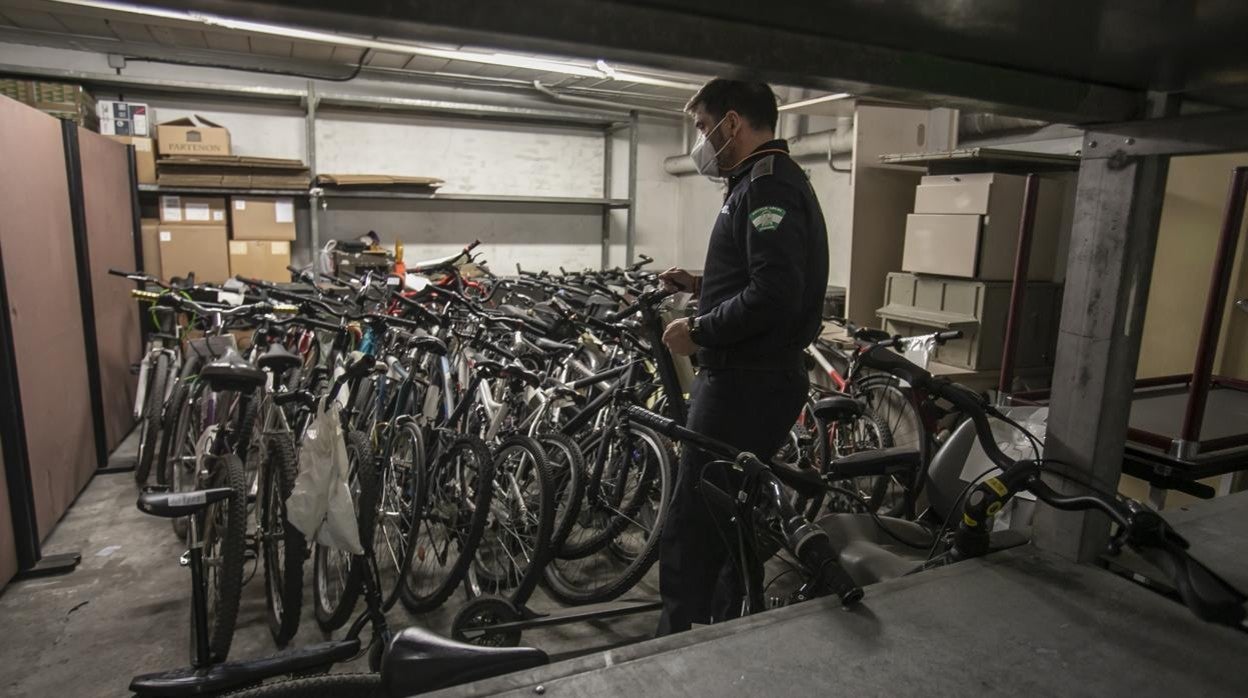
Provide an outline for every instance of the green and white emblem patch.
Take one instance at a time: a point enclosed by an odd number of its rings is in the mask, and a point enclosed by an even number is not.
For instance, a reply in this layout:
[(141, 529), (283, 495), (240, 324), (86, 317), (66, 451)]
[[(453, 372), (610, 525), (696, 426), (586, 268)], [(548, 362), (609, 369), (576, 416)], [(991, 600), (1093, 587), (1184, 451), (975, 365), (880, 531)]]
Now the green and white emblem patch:
[(783, 208), (771, 206), (757, 208), (751, 212), (749, 218), (754, 227), (760, 232), (767, 232), (777, 229), (786, 213)]

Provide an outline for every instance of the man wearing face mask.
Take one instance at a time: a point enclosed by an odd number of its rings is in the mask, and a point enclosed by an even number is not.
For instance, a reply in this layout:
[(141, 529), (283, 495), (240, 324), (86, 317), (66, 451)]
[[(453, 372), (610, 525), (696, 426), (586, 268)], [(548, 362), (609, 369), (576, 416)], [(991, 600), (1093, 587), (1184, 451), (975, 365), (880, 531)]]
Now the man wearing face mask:
[[(790, 158), (786, 141), (773, 137), (778, 114), (775, 95), (766, 83), (716, 79), (707, 83), (686, 105), (700, 136), (690, 154), (700, 174), (727, 179), (727, 192), (711, 233), (702, 278), (675, 267), (659, 275), (666, 287), (694, 292), (699, 297), (697, 317), (673, 321), (664, 331), (663, 342), (674, 354), (697, 354), (699, 372), (693, 387), (687, 426), (767, 459), (778, 450), (797, 417), (809, 389), (802, 353), (819, 331), (828, 270), (828, 247), (822, 210), (803, 170)], [(661, 635), (690, 629), (691, 624), (722, 621), (739, 615), (741, 593), (740, 573), (729, 564), (724, 531), (719, 530), (696, 486), (703, 475), (726, 489), (727, 473), (719, 467), (702, 472), (707, 456), (696, 449), (684, 449), (677, 489), (661, 538), (660, 581), (663, 609), (658, 631)], [(762, 569), (747, 571), (761, 582)]]

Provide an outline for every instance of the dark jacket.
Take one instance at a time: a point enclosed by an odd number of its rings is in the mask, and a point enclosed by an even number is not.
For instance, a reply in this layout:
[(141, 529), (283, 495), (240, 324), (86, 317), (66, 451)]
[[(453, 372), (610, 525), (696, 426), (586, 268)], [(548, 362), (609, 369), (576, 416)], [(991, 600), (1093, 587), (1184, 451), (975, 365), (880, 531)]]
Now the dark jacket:
[(820, 205), (804, 171), (790, 158), (785, 140), (773, 140), (763, 145), (728, 175), (728, 192), (710, 238), (699, 297), (699, 363), (707, 367), (730, 366), (760, 368), (800, 366), (800, 353), (819, 333), (828, 272), (828, 249), (826, 229)]

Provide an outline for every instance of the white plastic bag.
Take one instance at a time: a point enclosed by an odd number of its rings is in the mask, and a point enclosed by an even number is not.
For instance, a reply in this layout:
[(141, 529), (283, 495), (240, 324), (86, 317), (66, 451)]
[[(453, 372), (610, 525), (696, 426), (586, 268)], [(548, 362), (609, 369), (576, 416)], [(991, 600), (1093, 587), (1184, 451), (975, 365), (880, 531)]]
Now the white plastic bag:
[(287, 500), (287, 515), (289, 522), (310, 538), (315, 538), (317, 543), (355, 554), (362, 554), (356, 513), (348, 481), (349, 466), (340, 416), (341, 406), (335, 401), (327, 407), (322, 403), (306, 432), (299, 455), (299, 472), (291, 495)]

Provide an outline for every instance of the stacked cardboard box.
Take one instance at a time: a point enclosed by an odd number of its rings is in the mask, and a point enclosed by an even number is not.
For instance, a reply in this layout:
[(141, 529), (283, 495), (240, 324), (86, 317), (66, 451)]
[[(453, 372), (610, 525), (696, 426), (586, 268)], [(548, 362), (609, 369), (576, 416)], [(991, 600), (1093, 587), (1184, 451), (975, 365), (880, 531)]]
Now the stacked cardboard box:
[(310, 179), (308, 167), (300, 160), (290, 159), (233, 156), (168, 156), (160, 158), (158, 170), (158, 183), (163, 186), (241, 188), (270, 189), (307, 189)]
[(100, 132), (105, 135), (147, 137), (151, 136), (150, 124), (153, 114), (148, 105), (144, 103), (116, 101), (110, 100), (100, 100), (97, 105), (97, 114), (100, 121)]
[(278, 282), (288, 282), (291, 278), (288, 268), (291, 262), (290, 246), (296, 235), (293, 197), (276, 197), (233, 196), (230, 203), (231, 237), (229, 245), (230, 270), (232, 275)]
[[(939, 362), (971, 370), (991, 370), (999, 367), (1018, 242), (1025, 184), (1024, 176), (995, 172), (924, 176), (916, 189), (914, 211), (907, 216), (901, 272), (888, 274), (884, 307), (877, 309), (886, 332), (908, 336), (947, 330), (962, 330), (963, 337), (936, 349), (935, 358)], [(1018, 366), (1040, 366), (1052, 364), (1060, 302), (1060, 286), (1054, 283), (1061, 271), (1057, 252), (1067, 221), (1069, 175), (1046, 175), (1040, 179), (1027, 276), (1023, 326), (1028, 328), (1021, 339)]]
[(137, 177), (139, 184), (156, 184), (156, 162), (153, 138), (144, 137), (111, 135), (107, 137), (127, 145), (133, 145), (135, 150)]
[(99, 121), (95, 99), (82, 85), (43, 81), (5, 78), (0, 80), (0, 95), (6, 96), (62, 119), (69, 120), (79, 125), (94, 131), (99, 131)]
[(193, 271), (198, 282), (221, 283), (230, 277), (227, 239), (226, 200), (222, 197), (162, 196), (160, 198), (160, 217), (157, 229), (161, 277), (167, 280), (174, 276), (184, 277)]

